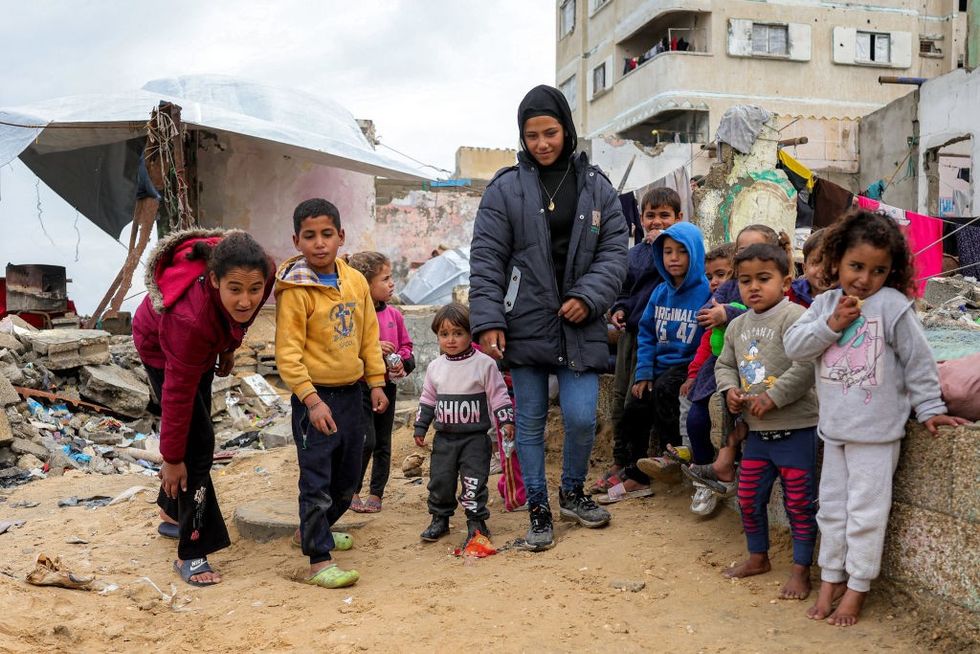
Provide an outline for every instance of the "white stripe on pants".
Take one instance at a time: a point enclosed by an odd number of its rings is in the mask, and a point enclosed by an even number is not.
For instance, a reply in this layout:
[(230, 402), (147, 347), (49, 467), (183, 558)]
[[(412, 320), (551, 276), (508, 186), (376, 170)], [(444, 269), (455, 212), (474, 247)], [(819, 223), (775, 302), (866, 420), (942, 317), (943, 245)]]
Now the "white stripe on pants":
[(819, 494), (819, 507), (817, 519), (821, 535), (821, 542), (818, 560), (822, 580), (833, 583), (847, 582), (848, 588), (861, 593), (870, 590), (870, 581), (879, 575), (892, 494), (892, 480), (900, 452), (900, 441), (881, 443), (839, 443), (825, 440)]

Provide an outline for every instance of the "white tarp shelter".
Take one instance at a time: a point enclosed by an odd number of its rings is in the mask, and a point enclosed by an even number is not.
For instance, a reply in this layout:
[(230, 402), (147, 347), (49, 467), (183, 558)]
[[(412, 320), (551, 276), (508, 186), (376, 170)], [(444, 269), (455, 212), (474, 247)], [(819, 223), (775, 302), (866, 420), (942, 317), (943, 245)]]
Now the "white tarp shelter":
[(400, 180), (428, 180), (431, 175), (375, 151), (350, 113), (336, 102), (299, 91), (283, 89), (220, 75), (195, 75), (151, 81), (138, 91), (109, 94), (91, 94), (58, 98), (18, 107), (0, 108), (0, 167), (19, 157), (33, 172), (77, 210), (116, 239), (125, 225), (132, 221), (136, 198), (138, 166), (146, 135), (145, 127), (153, 109), (162, 101), (169, 101), (182, 107), (181, 118), (189, 132), (199, 130), (202, 136), (236, 134), (273, 148), (283, 156), (325, 166)]

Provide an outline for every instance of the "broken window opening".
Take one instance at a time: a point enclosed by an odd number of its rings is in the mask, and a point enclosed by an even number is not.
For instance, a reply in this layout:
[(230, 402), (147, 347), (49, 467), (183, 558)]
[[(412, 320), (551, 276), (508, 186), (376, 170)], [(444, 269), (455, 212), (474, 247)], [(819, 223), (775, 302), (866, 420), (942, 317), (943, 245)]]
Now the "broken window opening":
[(856, 37), (855, 60), (864, 62), (883, 63), (890, 63), (891, 59), (891, 34), (872, 32), (858, 31)]
[(574, 31), (575, 21), (575, 12), (576, 4), (575, 0), (565, 0), (560, 7), (559, 14), (559, 39), (569, 35)]

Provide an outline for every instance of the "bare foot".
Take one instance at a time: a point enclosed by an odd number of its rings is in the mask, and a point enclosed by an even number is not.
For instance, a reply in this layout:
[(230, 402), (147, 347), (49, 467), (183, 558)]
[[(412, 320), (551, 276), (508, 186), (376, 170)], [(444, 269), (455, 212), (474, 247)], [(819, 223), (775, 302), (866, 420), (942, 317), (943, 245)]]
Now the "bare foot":
[[(212, 571), (203, 573), (191, 575), (189, 580), (201, 583), (220, 583), (222, 579), (219, 573)], [(177, 558), (178, 566), (183, 566), (184, 560)]]
[(808, 618), (816, 620), (822, 620), (828, 617), (831, 613), (833, 609), (833, 605), (844, 593), (846, 589), (846, 583), (834, 583), (823, 581), (820, 588), (817, 599), (814, 605), (807, 610), (806, 614)]
[(810, 572), (810, 566), (806, 566), (794, 564), (789, 578), (779, 594), (779, 599), (805, 600), (809, 595), (811, 591)]
[(643, 484), (631, 479), (627, 479), (622, 482), (626, 492), (630, 492), (649, 488), (649, 484)]
[(179, 523), (172, 518), (162, 509), (160, 509), (159, 512), (160, 521), (171, 524), (176, 525)]
[(771, 565), (767, 553), (750, 553), (750, 557), (740, 564), (730, 567), (723, 571), (723, 575), (728, 578), (742, 578), (766, 573), (771, 570)]
[(840, 602), (835, 610), (826, 620), (828, 624), (845, 627), (855, 625), (858, 621), (859, 616), (867, 593), (855, 591), (848, 588), (841, 598)]
[(728, 464), (720, 463), (716, 461), (711, 465), (718, 479), (723, 482), (731, 482), (735, 480), (735, 468), (733, 464)]

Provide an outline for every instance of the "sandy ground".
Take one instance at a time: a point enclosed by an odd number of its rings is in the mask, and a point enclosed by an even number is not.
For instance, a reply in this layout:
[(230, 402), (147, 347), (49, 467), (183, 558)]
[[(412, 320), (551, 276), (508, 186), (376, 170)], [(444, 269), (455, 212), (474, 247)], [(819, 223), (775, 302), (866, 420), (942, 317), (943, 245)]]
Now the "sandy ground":
[[(390, 483), (383, 513), (371, 516), (348, 514), (343, 521), (355, 524), (356, 549), (336, 556), (340, 564), (360, 570), (363, 579), (353, 588), (331, 591), (296, 583), (306, 568), (303, 556), (284, 539), (262, 544), (239, 539), (231, 518), (235, 506), (259, 497), (294, 498), (297, 478), (294, 449), (284, 448), (235, 461), (214, 476), (234, 545), (210, 558), (226, 579), (220, 586), (198, 589), (183, 584), (169, 566), (175, 554), (173, 542), (157, 537), (154, 493), (139, 495), (127, 503), (95, 509), (57, 507), (57, 500), (71, 495), (114, 494), (138, 484), (154, 484), (150, 477), (88, 475), (47, 479), (1, 493), (0, 519), (26, 519), (25, 525), (0, 536), (0, 652), (125, 652), (176, 649), (213, 652), (358, 651), (551, 651), (804, 652), (919, 652), (943, 645), (885, 594), (871, 595), (862, 623), (846, 630), (805, 619), (805, 603), (776, 600), (790, 561), (789, 541), (782, 535), (773, 550), (774, 572), (743, 581), (724, 580), (719, 571), (744, 555), (740, 525), (734, 512), (721, 509), (711, 520), (690, 514), (685, 488), (659, 489), (655, 497), (616, 505), (611, 526), (597, 531), (558, 522), (556, 548), (540, 554), (509, 550), (483, 560), (462, 561), (448, 552), (465, 534), (465, 520), (456, 518), (451, 541), (422, 545), (417, 536), (427, 523), (424, 486), (411, 484), (396, 471)], [(108, 594), (27, 585), (24, 578), (40, 552), (61, 557), (74, 570), (120, 586)], [(493, 484), (490, 528), (498, 546), (524, 534), (526, 513), (505, 514)], [(406, 430), (395, 433), (395, 466), (414, 447)], [(636, 593), (611, 589), (614, 581), (643, 581), (646, 588)], [(175, 585), (177, 597), (169, 604), (141, 578), (146, 577), (169, 594)], [(21, 499), (40, 502), (36, 508), (12, 508)], [(68, 544), (71, 536), (87, 540), (89, 544)]]

